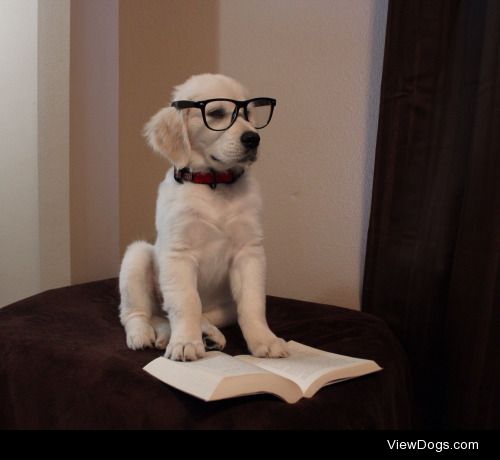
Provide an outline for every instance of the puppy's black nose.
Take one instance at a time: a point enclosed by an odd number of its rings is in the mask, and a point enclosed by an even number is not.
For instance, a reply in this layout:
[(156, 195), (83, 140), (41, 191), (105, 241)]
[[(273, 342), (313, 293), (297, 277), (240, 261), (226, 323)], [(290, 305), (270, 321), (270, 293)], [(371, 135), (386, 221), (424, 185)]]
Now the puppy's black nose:
[(246, 148), (251, 149), (255, 148), (259, 145), (260, 141), (260, 137), (258, 133), (252, 131), (248, 131), (243, 133), (240, 139), (242, 143)]

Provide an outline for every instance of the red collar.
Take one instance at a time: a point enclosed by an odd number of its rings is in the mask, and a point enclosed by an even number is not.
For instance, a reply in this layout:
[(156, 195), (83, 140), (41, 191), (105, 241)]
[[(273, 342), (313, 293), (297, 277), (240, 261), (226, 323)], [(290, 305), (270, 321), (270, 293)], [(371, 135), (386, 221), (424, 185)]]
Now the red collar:
[(198, 184), (204, 184), (209, 185), (212, 189), (216, 188), (217, 184), (232, 184), (242, 176), (245, 170), (237, 173), (230, 169), (229, 170), (221, 171), (210, 170), (206, 172), (191, 172), (188, 167), (179, 170), (174, 166), (174, 177), (177, 182), (181, 184), (185, 181), (192, 182)]

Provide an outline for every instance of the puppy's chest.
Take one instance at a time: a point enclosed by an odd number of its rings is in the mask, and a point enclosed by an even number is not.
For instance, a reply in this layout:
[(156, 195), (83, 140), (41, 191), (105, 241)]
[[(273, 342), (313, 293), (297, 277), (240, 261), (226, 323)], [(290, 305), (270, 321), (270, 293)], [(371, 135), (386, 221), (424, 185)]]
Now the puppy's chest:
[(226, 277), (234, 257), (247, 242), (254, 239), (257, 232), (255, 223), (248, 216), (232, 214), (228, 208), (227, 212), (213, 213), (209, 215), (203, 212), (198, 214), (197, 218), (193, 219), (188, 232), (187, 246), (192, 248), (198, 263), (200, 285), (212, 286), (217, 285)]
[(193, 217), (186, 233), (188, 245), (197, 250), (203, 255), (210, 258), (215, 257), (223, 253), (229, 256), (234, 252), (236, 252), (250, 240), (254, 239), (258, 232), (258, 226), (254, 219), (250, 215), (246, 215), (240, 210), (233, 210), (229, 208), (219, 212), (198, 211)]
[(261, 239), (260, 208), (258, 200), (252, 199), (253, 194), (216, 194), (205, 189), (194, 188), (179, 199), (170, 201), (159, 207), (160, 214), (157, 224), (160, 242), (172, 250), (183, 251), (190, 251), (198, 260), (219, 262), (232, 257), (236, 252), (249, 242), (255, 243), (256, 239)]

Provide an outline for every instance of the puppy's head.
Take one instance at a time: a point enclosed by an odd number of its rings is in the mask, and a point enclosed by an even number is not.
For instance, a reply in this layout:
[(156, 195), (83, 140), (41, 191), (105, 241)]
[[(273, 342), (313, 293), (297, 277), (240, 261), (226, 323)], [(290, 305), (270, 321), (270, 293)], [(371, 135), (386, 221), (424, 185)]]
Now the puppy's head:
[[(145, 126), (144, 133), (150, 146), (157, 152), (168, 158), (178, 169), (189, 167), (193, 169), (211, 168), (217, 170), (229, 169), (236, 166), (245, 167), (256, 160), (260, 138), (258, 132), (245, 117), (242, 108), (229, 130), (215, 131), (206, 127), (200, 108), (191, 107), (180, 110), (174, 107), (166, 107), (159, 111)], [(213, 74), (204, 74), (194, 76), (175, 88), (172, 95), (172, 100), (197, 101), (220, 98), (242, 101), (248, 98), (248, 91), (235, 80), (226, 76)], [(229, 103), (222, 102), (216, 107), (204, 113), (208, 124), (217, 123), (217, 118), (229, 108), (224, 106)]]

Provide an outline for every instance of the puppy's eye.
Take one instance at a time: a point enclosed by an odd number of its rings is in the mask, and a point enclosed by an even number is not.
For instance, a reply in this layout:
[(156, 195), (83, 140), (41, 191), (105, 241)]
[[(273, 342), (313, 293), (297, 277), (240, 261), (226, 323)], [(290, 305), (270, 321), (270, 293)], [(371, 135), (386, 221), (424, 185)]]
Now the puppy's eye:
[(226, 111), (223, 109), (216, 109), (208, 112), (208, 116), (215, 119), (221, 119), (225, 117), (226, 115)]

